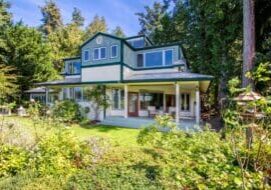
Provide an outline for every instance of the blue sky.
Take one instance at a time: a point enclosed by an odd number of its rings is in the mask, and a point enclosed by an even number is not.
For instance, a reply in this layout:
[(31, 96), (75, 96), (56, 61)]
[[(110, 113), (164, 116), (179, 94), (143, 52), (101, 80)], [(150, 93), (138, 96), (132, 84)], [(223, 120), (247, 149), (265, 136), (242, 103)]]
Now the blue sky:
[[(134, 14), (137, 12), (141, 12), (144, 10), (144, 6), (153, 4), (155, 0), (56, 0), (56, 2), (61, 11), (62, 16), (64, 23), (70, 22), (73, 7), (77, 7), (81, 10), (82, 14), (85, 18), (85, 24), (88, 24), (93, 19), (94, 15), (104, 16), (107, 22), (109, 29), (113, 30), (112, 29), (119, 25), (122, 27), (126, 35), (136, 35), (140, 29), (140, 26), (136, 15)], [(30, 26), (39, 26), (41, 23), (41, 13), (39, 7), (44, 5), (45, 0), (9, 0), (11, 7), (10, 11), (12, 12), (14, 20), (17, 21), (23, 20), (24, 23)]]

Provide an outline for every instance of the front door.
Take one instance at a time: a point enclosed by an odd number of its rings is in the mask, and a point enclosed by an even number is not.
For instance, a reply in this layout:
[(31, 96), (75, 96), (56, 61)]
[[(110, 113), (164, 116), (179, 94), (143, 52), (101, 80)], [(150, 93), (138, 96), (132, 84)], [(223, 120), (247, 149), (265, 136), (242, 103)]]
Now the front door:
[(138, 93), (130, 92), (128, 94), (128, 115), (131, 116), (138, 116)]

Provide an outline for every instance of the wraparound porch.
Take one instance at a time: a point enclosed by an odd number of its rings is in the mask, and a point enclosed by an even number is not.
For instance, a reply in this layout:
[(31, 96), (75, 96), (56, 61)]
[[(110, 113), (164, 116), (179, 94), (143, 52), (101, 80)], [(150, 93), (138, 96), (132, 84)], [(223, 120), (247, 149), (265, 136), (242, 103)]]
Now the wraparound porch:
[(124, 118), (138, 118), (149, 121), (155, 117), (155, 115), (161, 115), (168, 114), (172, 116), (177, 124), (180, 123), (180, 119), (190, 119), (187, 121), (193, 121), (193, 123), (200, 124), (200, 86), (199, 82), (195, 81), (191, 82), (182, 82), (160, 83), (132, 84), (123, 84), (106, 86), (107, 95), (111, 97), (112, 105), (105, 111), (104, 118), (114, 116), (118, 116)]

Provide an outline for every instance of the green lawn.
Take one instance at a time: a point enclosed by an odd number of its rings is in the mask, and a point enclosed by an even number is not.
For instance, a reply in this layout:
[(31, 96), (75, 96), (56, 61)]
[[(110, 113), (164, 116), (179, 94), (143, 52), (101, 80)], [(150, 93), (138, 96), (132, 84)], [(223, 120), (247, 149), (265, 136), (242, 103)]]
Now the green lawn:
[[(69, 129), (74, 132), (74, 134), (80, 138), (81, 139), (85, 139), (92, 136), (97, 136), (105, 138), (108, 138), (113, 144), (117, 146), (128, 147), (135, 147), (139, 146), (136, 141), (139, 131), (138, 129), (132, 129), (120, 127), (113, 126), (95, 125), (84, 125), (74, 124), (70, 126), (69, 125)], [(31, 118), (10, 117), (6, 117), (5, 119), (7, 120), (14, 121), (24, 127), (34, 132), (33, 123), (30, 119)], [(46, 132), (44, 128), (44, 126), (37, 126), (36, 129), (41, 133), (42, 133)]]

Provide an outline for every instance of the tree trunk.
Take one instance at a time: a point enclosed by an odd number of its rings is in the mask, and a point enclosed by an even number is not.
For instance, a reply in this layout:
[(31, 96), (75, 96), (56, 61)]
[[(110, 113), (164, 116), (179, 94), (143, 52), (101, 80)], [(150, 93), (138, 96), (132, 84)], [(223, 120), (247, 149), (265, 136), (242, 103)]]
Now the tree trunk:
[[(246, 87), (250, 85), (254, 90), (254, 88), (253, 81), (245, 76), (247, 72), (251, 71), (254, 67), (255, 55), (255, 21), (254, 4), (254, 0), (243, 0), (243, 35), (244, 33), (243, 40), (244, 38), (243, 47), (243, 60), (242, 81), (242, 87)], [(251, 127), (247, 127), (246, 132), (247, 143), (247, 147), (250, 149), (252, 145), (253, 133), (252, 129)]]
[(255, 55), (255, 23), (254, 4), (254, 0), (243, 0), (243, 35), (244, 33), (243, 40), (244, 38), (243, 47), (243, 59), (242, 80), (242, 87), (246, 87), (250, 84), (253, 89), (253, 81), (245, 76), (247, 72), (252, 71), (253, 67), (254, 67)]

